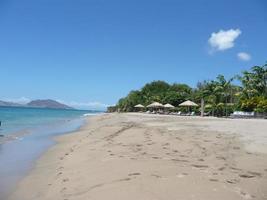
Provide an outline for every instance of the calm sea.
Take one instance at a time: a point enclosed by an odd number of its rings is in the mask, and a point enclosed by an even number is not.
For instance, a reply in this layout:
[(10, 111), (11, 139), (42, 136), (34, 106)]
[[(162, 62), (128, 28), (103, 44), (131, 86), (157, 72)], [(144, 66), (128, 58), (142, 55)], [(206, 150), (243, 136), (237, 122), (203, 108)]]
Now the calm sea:
[(0, 132), (0, 200), (4, 200), (16, 185), (16, 184), (33, 166), (34, 161), (49, 147), (54, 144), (53, 136), (70, 132), (78, 129), (84, 122), (85, 116), (90, 115), (96, 115), (101, 113), (96, 111), (72, 110), (46, 109), (32, 108), (2, 107), (0, 107), (0, 122), (1, 120)]

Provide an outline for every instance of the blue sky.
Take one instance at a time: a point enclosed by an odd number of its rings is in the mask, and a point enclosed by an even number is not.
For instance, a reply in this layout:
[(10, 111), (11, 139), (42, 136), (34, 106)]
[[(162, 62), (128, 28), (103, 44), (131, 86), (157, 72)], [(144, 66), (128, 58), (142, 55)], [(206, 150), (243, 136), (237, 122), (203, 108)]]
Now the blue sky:
[(62, 101), (78, 107), (97, 108), (116, 103), (119, 98), (125, 96), (131, 89), (138, 89), (148, 82), (154, 80), (163, 80), (170, 82), (186, 83), (194, 87), (198, 81), (215, 78), (219, 74), (223, 74), (227, 77), (232, 76), (255, 65), (263, 65), (267, 60), (267, 0), (226, 0), (222, 1), (208, 0), (195, 1), (190, 0), (74, 0), (0, 0), (0, 82), (1, 86), (0, 99), (18, 101), (25, 101), (29, 99), (50, 98)]

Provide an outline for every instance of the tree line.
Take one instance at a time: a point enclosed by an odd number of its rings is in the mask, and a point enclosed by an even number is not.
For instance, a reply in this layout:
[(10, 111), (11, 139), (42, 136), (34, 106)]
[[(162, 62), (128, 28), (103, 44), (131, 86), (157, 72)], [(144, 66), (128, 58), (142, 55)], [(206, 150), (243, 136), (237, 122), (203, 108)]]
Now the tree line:
[[(112, 111), (131, 112), (135, 110), (134, 105), (141, 104), (145, 106), (156, 101), (164, 104), (169, 103), (176, 107), (176, 111), (185, 109), (177, 106), (185, 100), (192, 100), (200, 105), (201, 101), (205, 102), (205, 112), (215, 116), (227, 116), (235, 110), (252, 112), (253, 111), (260, 113), (267, 113), (267, 62), (264, 66), (253, 66), (249, 71), (243, 71), (241, 75), (237, 75), (227, 80), (224, 75), (219, 75), (213, 80), (205, 80), (198, 83), (194, 89), (186, 84), (177, 83), (171, 84), (164, 81), (154, 81), (147, 84), (139, 90), (133, 90), (125, 97), (120, 99), (115, 106), (107, 108), (111, 113)], [(233, 80), (238, 80), (240, 84), (233, 84)], [(200, 108), (195, 108), (195, 112), (200, 112)]]

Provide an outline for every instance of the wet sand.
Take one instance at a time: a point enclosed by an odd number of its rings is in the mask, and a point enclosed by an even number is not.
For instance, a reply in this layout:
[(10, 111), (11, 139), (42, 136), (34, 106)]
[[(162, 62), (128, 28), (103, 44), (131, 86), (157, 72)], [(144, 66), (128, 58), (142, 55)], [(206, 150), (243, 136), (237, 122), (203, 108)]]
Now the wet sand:
[(49, 149), (36, 163), (34, 169), (19, 183), (17, 188), (9, 199), (14, 200), (80, 200), (89, 199), (93, 200), (108, 199), (148, 200), (161, 199), (175, 200), (180, 199), (214, 200), (254, 199), (260, 200), (267, 199), (267, 120), (248, 120), (169, 116), (142, 114), (106, 114), (88, 118), (88, 123), (76, 132), (56, 138), (58, 144)]

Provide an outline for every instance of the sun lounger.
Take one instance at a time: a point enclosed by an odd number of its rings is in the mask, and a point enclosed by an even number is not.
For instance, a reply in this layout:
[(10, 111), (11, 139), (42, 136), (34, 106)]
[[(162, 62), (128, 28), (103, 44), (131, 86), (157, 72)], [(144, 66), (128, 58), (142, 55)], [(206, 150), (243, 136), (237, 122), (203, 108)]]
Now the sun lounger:
[(249, 112), (237, 111), (233, 111), (235, 112), (231, 114), (230, 117), (233, 118), (254, 118), (255, 117), (255, 113), (253, 112)]
[(210, 112), (204, 113), (204, 116), (209, 116), (211, 112), (212, 111), (208, 111)]

